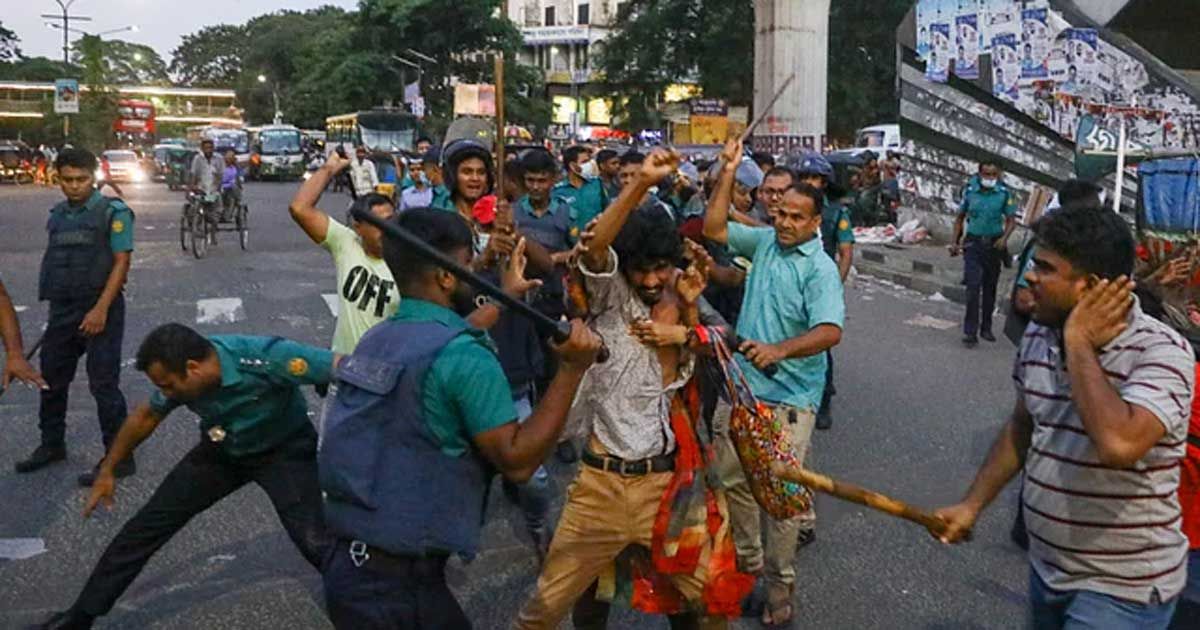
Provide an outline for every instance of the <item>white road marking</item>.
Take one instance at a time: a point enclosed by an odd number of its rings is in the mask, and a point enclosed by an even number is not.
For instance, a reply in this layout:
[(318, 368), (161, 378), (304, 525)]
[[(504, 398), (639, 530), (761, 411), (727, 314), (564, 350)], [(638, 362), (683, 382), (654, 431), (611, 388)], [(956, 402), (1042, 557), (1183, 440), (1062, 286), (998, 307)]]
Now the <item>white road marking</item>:
[(948, 330), (959, 326), (956, 322), (945, 320), (922, 314), (905, 321), (905, 324), (914, 326), (934, 329), (939, 330)]
[(325, 302), (331, 314), (334, 318), (338, 318), (339, 308), (339, 299), (337, 294), (328, 294), (326, 293), (321, 296)]
[(241, 298), (214, 298), (197, 300), (197, 309), (196, 324), (212, 324), (235, 323), (242, 320), (246, 317)]
[(43, 538), (4, 538), (0, 540), (0, 558), (16, 560), (24, 560), (46, 552), (47, 550)]
[(15, 312), (20, 313), (26, 311), (30, 307), (23, 305), (14, 305), (14, 308)]

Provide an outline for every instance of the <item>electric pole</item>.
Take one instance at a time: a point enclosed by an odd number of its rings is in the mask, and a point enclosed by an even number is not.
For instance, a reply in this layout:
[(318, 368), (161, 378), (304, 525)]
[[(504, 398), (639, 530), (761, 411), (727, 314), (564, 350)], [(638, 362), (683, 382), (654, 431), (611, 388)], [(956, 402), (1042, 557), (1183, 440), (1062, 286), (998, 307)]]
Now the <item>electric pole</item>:
[[(69, 42), (70, 24), (71, 20), (80, 21), (91, 21), (91, 17), (75, 15), (77, 16), (70, 16), (69, 10), (76, 0), (55, 0), (61, 10), (61, 14), (41, 14), (42, 18), (61, 20), (62, 24), (61, 28), (63, 36), (63, 44), (62, 48), (63, 56), (64, 71), (68, 70), (70, 65), (69, 56), (70, 43)], [(65, 141), (69, 135), (69, 114), (63, 114), (63, 135)], [(77, 98), (82, 97), (78, 93)]]

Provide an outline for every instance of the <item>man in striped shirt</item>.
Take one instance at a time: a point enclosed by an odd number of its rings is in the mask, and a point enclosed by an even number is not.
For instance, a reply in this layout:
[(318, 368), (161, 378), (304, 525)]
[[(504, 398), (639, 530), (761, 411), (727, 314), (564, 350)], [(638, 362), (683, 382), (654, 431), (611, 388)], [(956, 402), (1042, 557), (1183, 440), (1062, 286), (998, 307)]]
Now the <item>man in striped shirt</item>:
[(949, 527), (938, 536), (946, 544), (963, 540), (983, 510), (1024, 464), (1026, 481), (1021, 495), (1030, 538), (1032, 628), (1166, 629), (1186, 578), (1187, 542), (1180, 529), (1181, 513), (1177, 495), (1195, 377), (1191, 349), (1176, 331), (1146, 315), (1131, 293), (1134, 245), (1129, 229), (1117, 214), (1098, 208), (1070, 208), (1046, 217), (1035, 226), (1037, 245), (1028, 279), (1034, 296), (1033, 319), (1022, 340), (1014, 372), (1017, 390), (1016, 407), (962, 502), (938, 511)]

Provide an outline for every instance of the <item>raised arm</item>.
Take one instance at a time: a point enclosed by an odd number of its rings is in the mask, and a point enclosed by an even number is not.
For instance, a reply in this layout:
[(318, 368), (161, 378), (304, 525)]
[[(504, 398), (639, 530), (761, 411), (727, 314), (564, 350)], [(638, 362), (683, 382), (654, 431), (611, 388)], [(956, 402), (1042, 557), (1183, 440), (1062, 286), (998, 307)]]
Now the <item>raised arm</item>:
[(736, 172), (743, 150), (742, 143), (739, 138), (732, 138), (727, 141), (720, 157), (721, 168), (716, 188), (706, 210), (704, 222), (704, 237), (710, 241), (725, 245), (728, 239), (728, 224), (730, 208), (732, 204), (732, 193)]
[(594, 271), (605, 270), (608, 266), (608, 250), (625, 224), (629, 216), (641, 203), (647, 191), (677, 168), (682, 159), (676, 152), (659, 148), (653, 151), (646, 158), (636, 181), (630, 186), (623, 188), (617, 199), (596, 219), (592, 237), (587, 249), (583, 254), (583, 262), (587, 268)]
[(335, 151), (329, 157), (324, 165), (315, 171), (311, 177), (303, 183), (289, 205), (289, 212), (292, 218), (310, 238), (314, 242), (318, 244), (325, 242), (328, 234), (329, 216), (316, 206), (329, 182), (337, 177), (339, 173), (349, 166), (350, 160), (339, 156)]

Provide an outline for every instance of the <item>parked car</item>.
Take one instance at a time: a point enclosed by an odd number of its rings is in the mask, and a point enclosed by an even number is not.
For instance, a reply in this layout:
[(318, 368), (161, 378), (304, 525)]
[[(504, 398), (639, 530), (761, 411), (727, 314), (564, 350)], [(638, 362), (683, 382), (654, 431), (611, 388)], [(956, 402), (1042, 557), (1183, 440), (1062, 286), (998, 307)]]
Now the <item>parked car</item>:
[(14, 183), (33, 182), (35, 178), (35, 163), (33, 151), (22, 142), (5, 142), (0, 144), (0, 181), (10, 181)]
[[(107, 159), (109, 166), (109, 174), (113, 181), (120, 183), (125, 182), (141, 183), (147, 181), (149, 177), (137, 153), (130, 150), (109, 150), (103, 152), (102, 156)], [(97, 181), (105, 180), (105, 174), (102, 167), (96, 174)]]

